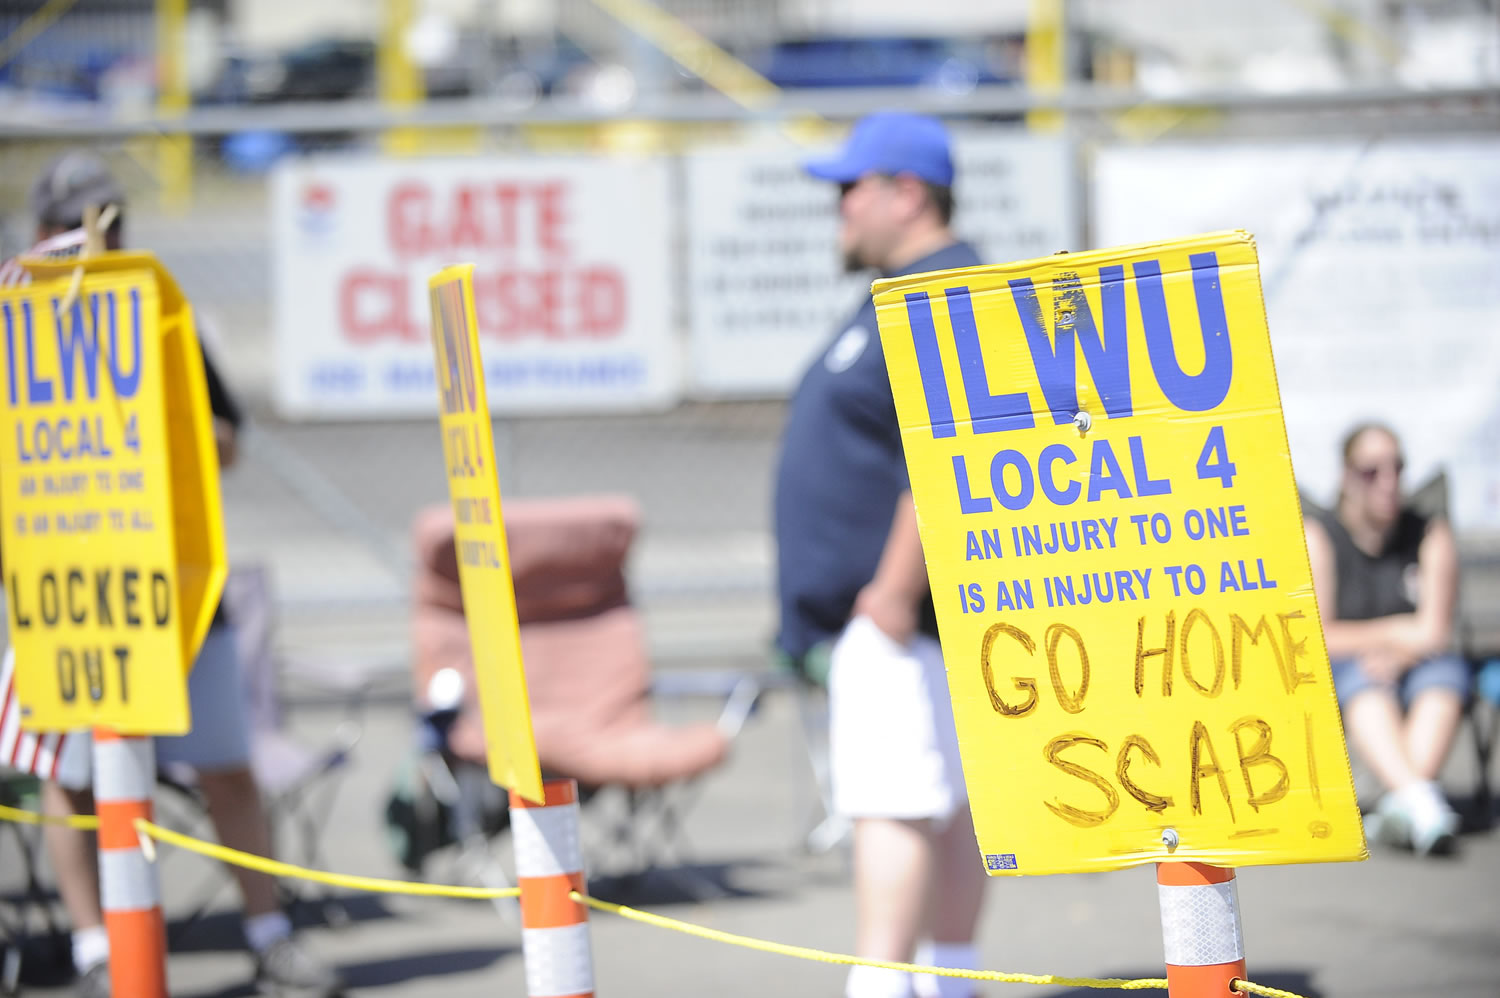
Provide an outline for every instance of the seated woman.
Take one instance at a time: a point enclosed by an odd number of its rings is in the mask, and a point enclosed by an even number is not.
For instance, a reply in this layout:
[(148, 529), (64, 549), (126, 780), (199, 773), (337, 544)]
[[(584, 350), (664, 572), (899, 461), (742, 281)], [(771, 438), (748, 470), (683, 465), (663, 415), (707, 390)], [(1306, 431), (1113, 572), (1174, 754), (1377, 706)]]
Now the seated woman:
[(1403, 466), (1398, 438), (1384, 426), (1369, 424), (1356, 427), (1345, 440), (1342, 488), (1334, 512), (1314, 511), (1306, 522), (1308, 549), (1334, 680), (1348, 738), (1387, 790), (1366, 825), (1372, 839), (1410, 846), (1422, 855), (1452, 850), (1460, 821), (1435, 782), (1459, 727), (1470, 681), (1468, 665), (1450, 651), (1458, 585), (1456, 544), (1445, 519), (1424, 517), (1403, 506), (1400, 478)]

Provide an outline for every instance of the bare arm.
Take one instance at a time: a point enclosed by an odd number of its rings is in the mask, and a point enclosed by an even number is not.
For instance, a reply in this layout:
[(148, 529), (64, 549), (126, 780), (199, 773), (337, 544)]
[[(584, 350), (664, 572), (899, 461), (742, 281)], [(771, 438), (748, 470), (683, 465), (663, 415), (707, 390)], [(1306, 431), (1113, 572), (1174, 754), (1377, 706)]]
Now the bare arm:
[(1336, 560), (1331, 541), (1320, 523), (1308, 516), (1304, 522), (1305, 534), (1314, 591), (1328, 647), (1330, 658), (1347, 657), (1334, 649), (1330, 628), (1336, 623), (1336, 605), (1337, 589)]
[(221, 469), (231, 467), (237, 459), (237, 432), (233, 424), (225, 419), (217, 417), (212, 420), (219, 465)]
[(1456, 544), (1450, 524), (1446, 520), (1438, 519), (1430, 526), (1419, 548), (1418, 565), (1420, 587), (1413, 639), (1422, 657), (1428, 657), (1447, 650), (1451, 642), (1458, 601), (1459, 563)]
[(899, 498), (895, 515), (874, 578), (857, 594), (854, 613), (867, 615), (892, 639), (905, 644), (916, 630), (918, 606), (928, 591), (929, 585), (914, 505), (910, 493), (906, 492)]

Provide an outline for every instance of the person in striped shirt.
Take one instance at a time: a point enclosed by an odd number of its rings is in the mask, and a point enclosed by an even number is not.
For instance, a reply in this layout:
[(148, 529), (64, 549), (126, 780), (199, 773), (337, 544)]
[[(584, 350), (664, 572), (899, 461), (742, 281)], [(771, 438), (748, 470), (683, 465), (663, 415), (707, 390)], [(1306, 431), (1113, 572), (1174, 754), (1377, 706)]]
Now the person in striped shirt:
[[(158, 764), (183, 763), (193, 768), (221, 843), (260, 856), (272, 855), (269, 823), (250, 765), (249, 735), (232, 627), (219, 611), (190, 673), (189, 688), (194, 728), (185, 736), (156, 738)], [(30, 195), (39, 240), (27, 255), (76, 257), (86, 243), (83, 221), (88, 205), (100, 208), (106, 249), (122, 248), (125, 212), (125, 193), (99, 158), (76, 150), (55, 159), (35, 182)], [(233, 867), (244, 901), (245, 937), (255, 958), (257, 984), (280, 995), (326, 998), (344, 990), (339, 975), (308, 953), (292, 936), (292, 925), (276, 901), (274, 880), (264, 873)], [(107, 998), (111, 993), (108, 972), (109, 945), (101, 911), (96, 847), (91, 833), (50, 825), (45, 832), (48, 851), (73, 928), (73, 954), (80, 998)], [(50, 772), (44, 772), (43, 809), (54, 817), (92, 812), (91, 738), (87, 732), (71, 732), (55, 748)], [(242, 415), (207, 351), (203, 353), (220, 466), (232, 465)], [(26, 271), (13, 260), (0, 266), (0, 284), (12, 285), (26, 281)], [(19, 757), (39, 760), (50, 736), (23, 732), (18, 739), (36, 739), (36, 748), (19, 747)], [(10, 705), (15, 701), (8, 690), (0, 694)]]

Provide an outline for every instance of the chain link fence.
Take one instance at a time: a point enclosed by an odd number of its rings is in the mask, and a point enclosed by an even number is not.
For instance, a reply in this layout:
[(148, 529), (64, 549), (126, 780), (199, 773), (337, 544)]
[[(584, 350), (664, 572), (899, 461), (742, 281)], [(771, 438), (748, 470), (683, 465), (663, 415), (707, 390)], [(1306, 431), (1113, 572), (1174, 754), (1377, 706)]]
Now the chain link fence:
[[(243, 460), (224, 477), (227, 527), (232, 557), (267, 561), (274, 569), (290, 645), (398, 664), (404, 644), (409, 522), (423, 505), (447, 500), (437, 426), (431, 418), (289, 419), (275, 403), (277, 372), (273, 186), (265, 166), (274, 158), (380, 156), (392, 124), (411, 124), (362, 101), (284, 109), (202, 111), (179, 120), (127, 124), (56, 120), (0, 127), (0, 207), (6, 256), (30, 243), (27, 186), (54, 154), (85, 146), (105, 158), (127, 190), (126, 242), (156, 251), (196, 305), (212, 350), (251, 414)], [(1010, 138), (1025, 134), (1024, 115), (1045, 105), (1063, 113), (1058, 139), (1074, 172), (1062, 189), (1072, 246), (1092, 245), (1099, 231), (1091, 172), (1101, 149), (1173, 139), (1214, 148), (1232, 140), (1279, 140), (1493, 134), (1500, 125), (1500, 98), (1485, 89), (1416, 95), (1398, 91), (1291, 98), (1185, 98), (1171, 105), (1139, 106), (1121, 97), (1084, 92), (1042, 100), (1019, 91), (984, 88), (965, 99), (831, 90), (812, 103), (750, 118), (711, 96), (687, 96), (656, 105), (654, 117), (624, 123), (594, 112), (529, 114), (491, 102), (465, 102), (426, 109), (419, 145), (424, 152), (494, 156), (527, 163), (554, 152), (587, 157), (648, 154), (668, 158), (673, 272), (691, 273), (696, 217), (683, 175), (683, 158), (707, 146), (744, 148), (810, 109), (836, 128), (868, 108), (900, 102), (943, 112), (956, 130)], [(672, 404), (625, 411), (505, 415), (496, 419), (497, 461), (506, 498), (617, 491), (637, 497), (646, 517), (631, 569), (658, 650), (688, 656), (761, 656), (774, 630), (770, 493), (786, 393), (786, 386), (723, 396), (686, 393)], [(161, 129), (180, 129), (192, 143), (191, 193), (164, 189)], [(815, 346), (836, 331), (828, 318), (854, 306), (849, 284), (830, 290), (820, 321), (790, 332)], [(679, 277), (670, 310), (672, 350), (690, 355), (685, 279)], [(829, 194), (816, 224), (831, 227), (834, 204)]]

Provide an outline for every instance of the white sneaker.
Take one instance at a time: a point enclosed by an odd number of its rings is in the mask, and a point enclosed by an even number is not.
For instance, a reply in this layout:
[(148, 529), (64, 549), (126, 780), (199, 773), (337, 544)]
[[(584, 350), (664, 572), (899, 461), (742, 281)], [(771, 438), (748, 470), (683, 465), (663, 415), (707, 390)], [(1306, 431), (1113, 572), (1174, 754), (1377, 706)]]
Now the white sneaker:
[(1451, 853), (1457, 846), (1457, 834), (1461, 825), (1461, 818), (1451, 807), (1437, 784), (1429, 781), (1403, 788), (1409, 799), (1409, 811), (1411, 818), (1411, 847), (1420, 855), (1439, 855)]
[(1456, 847), (1461, 818), (1449, 805), (1437, 784), (1429, 781), (1410, 784), (1384, 796), (1373, 814), (1367, 817), (1365, 826), (1367, 837), (1391, 846), (1409, 847), (1420, 856), (1450, 854)]
[(1402, 848), (1412, 846), (1412, 821), (1402, 793), (1390, 790), (1381, 798), (1374, 811), (1365, 816), (1364, 825), (1367, 839), (1389, 846)]

